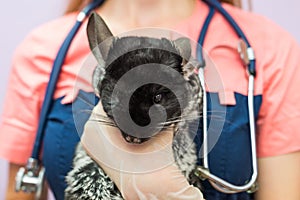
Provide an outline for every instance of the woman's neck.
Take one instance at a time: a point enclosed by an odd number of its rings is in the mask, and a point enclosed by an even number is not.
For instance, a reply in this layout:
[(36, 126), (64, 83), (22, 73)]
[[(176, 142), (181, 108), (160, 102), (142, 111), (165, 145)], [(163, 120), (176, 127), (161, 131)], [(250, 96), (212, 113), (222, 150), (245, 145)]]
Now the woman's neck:
[(190, 16), (193, 12), (195, 5), (195, 0), (106, 0), (106, 2), (98, 9), (98, 13), (102, 16), (114, 33), (119, 33), (131, 29), (145, 27), (157, 27), (170, 28), (174, 26), (179, 22), (185, 19)]

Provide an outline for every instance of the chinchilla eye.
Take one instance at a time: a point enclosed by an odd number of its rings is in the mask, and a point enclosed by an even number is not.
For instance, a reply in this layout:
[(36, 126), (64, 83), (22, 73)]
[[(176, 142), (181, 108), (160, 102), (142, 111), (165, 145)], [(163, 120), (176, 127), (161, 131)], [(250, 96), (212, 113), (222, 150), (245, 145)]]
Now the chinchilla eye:
[(153, 102), (157, 104), (161, 102), (162, 98), (162, 94), (156, 94), (153, 99)]

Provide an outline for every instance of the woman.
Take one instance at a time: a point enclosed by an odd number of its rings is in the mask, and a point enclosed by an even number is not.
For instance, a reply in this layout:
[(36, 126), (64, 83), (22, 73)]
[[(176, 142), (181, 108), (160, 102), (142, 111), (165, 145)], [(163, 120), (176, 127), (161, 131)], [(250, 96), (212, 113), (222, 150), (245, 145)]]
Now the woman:
[[(299, 200), (300, 196), (298, 189), (300, 185), (300, 134), (296, 124), (300, 118), (300, 96), (297, 89), (300, 73), (298, 66), (300, 59), (300, 49), (290, 35), (263, 17), (244, 12), (230, 5), (224, 4), (225, 9), (231, 14), (246, 34), (256, 53), (257, 69), (255, 95), (261, 99), (259, 112), (257, 114), (257, 125), (259, 180), (259, 189), (255, 196), (259, 200), (280, 199)], [(16, 51), (9, 83), (0, 130), (0, 155), (10, 161), (11, 176), (10, 188), (14, 187), (12, 182), (19, 165), (23, 165), (30, 156), (38, 119), (38, 115), (45, 91), (53, 61), (60, 45), (76, 19), (76, 11), (85, 3), (79, 1), (69, 8), (70, 13), (35, 30), (26, 38)], [(208, 10), (207, 6), (199, 0), (191, 0), (187, 1), (175, 0), (156, 1), (150, 0), (138, 1), (132, 0), (122, 4), (117, 0), (108, 0), (96, 10), (104, 19), (115, 35), (131, 29), (150, 26), (173, 29), (197, 41), (199, 33)], [(225, 79), (226, 93), (219, 94), (220, 102), (233, 108), (238, 100), (237, 96), (245, 96), (246, 92), (244, 69), (236, 51), (237, 39), (225, 20), (217, 13), (212, 21), (205, 40), (204, 48), (219, 68), (221, 74)], [(64, 181), (64, 176), (70, 169), (75, 145), (79, 140), (74, 126), (71, 122), (65, 126), (67, 134), (56, 135), (50, 126), (44, 141), (44, 165), (49, 173), (48, 177), (49, 183), (57, 199), (63, 199)], [(75, 38), (67, 55), (57, 87), (55, 95), (56, 103), (52, 110), (67, 109), (66, 116), (70, 111), (73, 99), (73, 82), (80, 67), (89, 52), (84, 25)], [(203, 195), (207, 199), (245, 199), (250, 197), (223, 194), (216, 192), (208, 185)], [(82, 88), (88, 93), (93, 91), (87, 86)], [(13, 98), (15, 102), (13, 106), (9, 103)], [(243, 168), (243, 166), (238, 166), (234, 170)], [(52, 118), (56, 120), (56, 115)]]

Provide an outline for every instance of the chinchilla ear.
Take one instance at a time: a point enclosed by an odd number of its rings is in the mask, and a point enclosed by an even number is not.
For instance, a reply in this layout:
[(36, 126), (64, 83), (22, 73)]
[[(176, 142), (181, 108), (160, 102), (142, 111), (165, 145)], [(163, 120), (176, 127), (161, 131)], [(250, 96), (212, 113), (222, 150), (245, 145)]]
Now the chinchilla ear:
[(191, 48), (190, 39), (185, 37), (181, 37), (175, 40), (174, 41), (175, 47), (178, 49), (180, 54), (185, 61), (188, 61), (190, 59), (191, 55)]
[[(107, 58), (108, 52), (112, 43), (113, 39), (113, 35), (102, 18), (95, 12), (92, 12), (89, 18), (87, 26), (87, 32), (89, 44), (90, 48), (99, 64), (100, 63), (102, 63)], [(100, 43), (104, 42), (103, 43), (103, 44)]]
[(195, 70), (195, 66), (191, 60), (191, 48), (190, 39), (189, 39), (185, 37), (183, 37), (176, 39), (174, 42), (175, 46), (179, 52), (179, 53), (183, 59), (181, 64), (182, 66), (183, 75), (185, 80), (190, 80), (190, 76), (193, 75), (193, 74)]
[(101, 87), (101, 82), (105, 74), (105, 61), (107, 58), (108, 53), (113, 41), (113, 36), (111, 32), (104, 21), (96, 12), (92, 12), (89, 18), (87, 26), (87, 32), (89, 44), (90, 48), (98, 63), (93, 73), (92, 80), (92, 84), (95, 93), (98, 97), (100, 94), (99, 88)]

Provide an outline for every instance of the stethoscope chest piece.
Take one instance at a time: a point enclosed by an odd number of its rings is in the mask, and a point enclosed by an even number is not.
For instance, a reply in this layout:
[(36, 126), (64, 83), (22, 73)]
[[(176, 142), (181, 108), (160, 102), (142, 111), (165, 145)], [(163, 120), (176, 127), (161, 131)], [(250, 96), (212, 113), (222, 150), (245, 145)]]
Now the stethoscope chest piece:
[(26, 193), (35, 193), (35, 200), (37, 200), (41, 199), (43, 194), (43, 190), (45, 190), (45, 168), (38, 165), (37, 160), (33, 159), (29, 159), (27, 166), (25, 167), (20, 168), (16, 175), (15, 180), (16, 184), (15, 185), (15, 189), (18, 193), (18, 191), (22, 191)]

